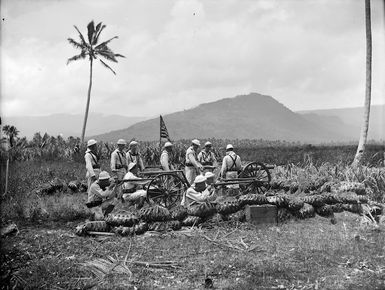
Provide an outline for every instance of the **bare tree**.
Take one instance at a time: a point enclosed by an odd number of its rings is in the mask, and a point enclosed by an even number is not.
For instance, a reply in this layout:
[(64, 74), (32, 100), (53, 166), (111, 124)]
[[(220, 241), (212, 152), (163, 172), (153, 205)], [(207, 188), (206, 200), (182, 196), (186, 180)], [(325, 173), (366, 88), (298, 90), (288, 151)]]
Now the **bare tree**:
[(365, 14), (366, 36), (366, 75), (365, 98), (364, 113), (359, 142), (357, 150), (352, 166), (356, 166), (360, 164), (364, 152), (367, 139), (369, 124), (370, 113), (371, 95), (372, 65), (372, 44), (371, 21), (371, 17), (370, 0), (365, 0)]

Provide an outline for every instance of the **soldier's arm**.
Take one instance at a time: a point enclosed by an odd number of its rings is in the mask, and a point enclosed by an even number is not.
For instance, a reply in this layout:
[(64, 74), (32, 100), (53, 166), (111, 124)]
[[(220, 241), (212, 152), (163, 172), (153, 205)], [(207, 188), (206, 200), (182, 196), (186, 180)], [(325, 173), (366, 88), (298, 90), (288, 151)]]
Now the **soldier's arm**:
[(217, 167), (218, 163), (215, 155), (213, 152), (211, 153), (213, 161), (213, 166), (216, 167)]
[(192, 163), (195, 168), (200, 169), (201, 166), (202, 168), (202, 166), (195, 158), (194, 154), (190, 153), (189, 155), (189, 159), (191, 163)]
[(140, 171), (143, 171), (145, 167), (144, 166), (143, 160), (140, 154), (138, 155), (139, 161), (140, 162), (138, 162), (140, 167)]
[(202, 163), (203, 155), (202, 157), (202, 152), (200, 152), (197, 156), (198, 161), (201, 163)]
[(111, 161), (110, 166), (111, 164), (111, 169), (114, 173), (115, 172), (117, 171), (116, 166), (116, 156), (115, 152), (112, 152), (111, 155)]
[(187, 197), (195, 201), (199, 202), (203, 202), (207, 200), (207, 194), (205, 193), (200, 193), (196, 191), (191, 188), (189, 189), (188, 189), (186, 193), (186, 197)]

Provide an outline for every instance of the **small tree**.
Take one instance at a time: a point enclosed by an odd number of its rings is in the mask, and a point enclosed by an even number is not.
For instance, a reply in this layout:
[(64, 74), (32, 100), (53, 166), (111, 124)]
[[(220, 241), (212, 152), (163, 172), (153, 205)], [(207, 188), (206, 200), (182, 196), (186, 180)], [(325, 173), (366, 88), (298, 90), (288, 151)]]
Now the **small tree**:
[[(76, 26), (74, 26), (76, 30), (79, 34), (80, 41), (76, 41), (72, 38), (68, 38), (69, 43), (73, 45), (76, 48), (81, 50), (80, 54), (76, 55), (72, 57), (67, 60), (67, 65), (71, 62), (88, 57), (90, 64), (89, 84), (87, 97), (87, 101), (83, 125), (81, 136), (81, 141), (84, 142), (84, 138), (85, 134), (90, 102), (92, 84), (93, 62), (95, 60), (100, 56), (106, 60), (116, 62), (118, 57), (125, 57), (120, 54), (115, 54), (107, 45), (114, 39), (119, 37), (116, 36), (106, 41), (99, 43), (99, 38), (101, 33), (106, 26), (101, 23), (103, 22), (98, 23), (95, 28), (93, 20), (87, 25), (88, 39), (87, 37), (88, 43), (82, 34)], [(114, 70), (106, 63), (101, 59), (99, 59), (102, 65), (109, 69), (112, 73), (116, 74)]]
[(19, 133), (19, 130), (14, 126), (9, 125), (5, 125), (3, 128), (3, 130), (4, 134), (8, 137), (10, 145), (10, 147), (13, 147), (15, 144), (15, 140), (17, 137)]

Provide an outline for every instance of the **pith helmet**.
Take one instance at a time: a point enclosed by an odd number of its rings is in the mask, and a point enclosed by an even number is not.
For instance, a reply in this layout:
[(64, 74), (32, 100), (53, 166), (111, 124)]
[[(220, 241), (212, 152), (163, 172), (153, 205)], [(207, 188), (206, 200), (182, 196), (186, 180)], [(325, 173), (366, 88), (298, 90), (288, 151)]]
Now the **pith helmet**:
[(103, 171), (99, 174), (99, 178), (97, 179), (101, 180), (105, 180), (110, 179), (110, 176), (108, 172), (104, 171)]
[(198, 139), (194, 139), (193, 141), (192, 139), (192, 144), (194, 144), (198, 146), (201, 146), (200, 141)]
[(205, 176), (201, 175), (199, 175), (195, 178), (194, 182), (195, 184), (200, 183), (202, 183), (206, 181), (207, 180)]
[(232, 144), (228, 144), (226, 147), (226, 151), (227, 150), (235, 149), (234, 148)]
[(87, 147), (97, 144), (97, 141), (94, 139), (90, 139), (89, 141), (88, 139), (87, 146)]

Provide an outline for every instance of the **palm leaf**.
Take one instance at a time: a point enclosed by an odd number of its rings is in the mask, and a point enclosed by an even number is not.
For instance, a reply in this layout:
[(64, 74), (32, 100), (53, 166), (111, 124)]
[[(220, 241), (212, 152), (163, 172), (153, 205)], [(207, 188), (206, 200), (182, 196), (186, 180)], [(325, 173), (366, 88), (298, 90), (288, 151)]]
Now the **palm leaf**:
[(104, 28), (106, 28), (106, 25), (102, 25), (102, 26), (98, 32), (97, 32), (95, 37), (94, 40), (93, 45), (97, 44), (99, 37)]
[(99, 59), (102, 64), (107, 68), (110, 69), (116, 76), (116, 73), (110, 66), (100, 59)]
[(87, 43), (84, 38), (82, 34), (79, 29), (75, 26), (74, 26), (77, 31), (79, 34), (79, 36), (82, 42), (82, 46), (83, 45), (87, 46)]
[(92, 45), (95, 29), (94, 25), (94, 21), (91, 21), (87, 26), (88, 36), (89, 44)]
[(83, 50), (79, 55), (76, 55), (72, 57), (67, 60), (67, 66), (70, 62), (75, 61), (80, 59), (84, 59), (86, 57), (87, 53), (86, 54)]
[(120, 54), (114, 54), (115, 57), (120, 57), (125, 58), (125, 56)]
[(104, 42), (103, 42), (94, 48), (97, 49), (105, 46), (114, 39), (117, 39), (118, 37), (119, 36), (114, 36), (114, 37)]
[(102, 22), (101, 22), (97, 24), (95, 28), (95, 31), (93, 35), (92, 44), (93, 45), (95, 44), (95, 40), (98, 34), (102, 24)]
[(83, 49), (85, 48), (84, 45), (81, 44), (77, 42), (71, 38), (66, 39), (68, 40), (70, 44), (71, 44), (76, 48)]
[(101, 56), (110, 61), (116, 62), (116, 63), (118, 62), (115, 57), (114, 54), (108, 51), (104, 51), (106, 50), (102, 51), (97, 51), (97, 54), (101, 55)]

